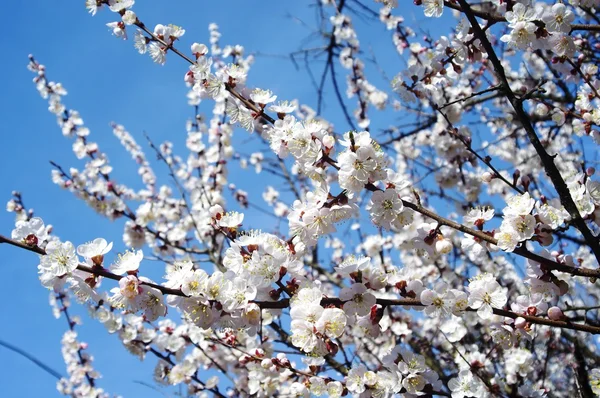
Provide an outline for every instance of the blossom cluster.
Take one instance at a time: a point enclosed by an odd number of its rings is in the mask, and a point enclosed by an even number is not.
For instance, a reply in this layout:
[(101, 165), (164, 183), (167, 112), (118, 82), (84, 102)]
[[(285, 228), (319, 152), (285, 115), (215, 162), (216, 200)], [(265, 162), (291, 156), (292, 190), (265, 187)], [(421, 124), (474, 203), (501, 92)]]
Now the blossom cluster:
[[(597, 28), (588, 26), (598, 1), (573, 2), (493, 1), (469, 5), (468, 1), (416, 0), (426, 17), (441, 17), (449, 7), (458, 18), (448, 36), (420, 38), (395, 9), (396, 1), (383, 1), (379, 13), (358, 1), (318, 3), (325, 43), (326, 71), (337, 89), (334, 59), (347, 71), (347, 95), (359, 103), (352, 116), (338, 92), (348, 129), (321, 116), (321, 86), (316, 111), (296, 100), (286, 100), (270, 89), (251, 86), (253, 57), (240, 45), (221, 45), (219, 26), (211, 23), (207, 45), (195, 41), (185, 51), (179, 45), (187, 30), (175, 25), (157, 24), (151, 31), (133, 10), (134, 0), (86, 0), (90, 14), (107, 7), (120, 20), (107, 24), (114, 36), (125, 39), (133, 33), (134, 48), (162, 66), (172, 56), (190, 63), (183, 77), (193, 115), (186, 126), (186, 157), (177, 155), (171, 142), (148, 143), (159, 161), (168, 168), (170, 181), (161, 182), (143, 149), (124, 126), (112, 122), (113, 133), (135, 162), (143, 186), (139, 190), (116, 182), (108, 157), (93, 140), (79, 113), (64, 106), (65, 87), (48, 79), (45, 67), (31, 56), (29, 66), (39, 93), (47, 100), (63, 134), (72, 140), (74, 156), (85, 164), (82, 169), (54, 164), (53, 180), (111, 220), (122, 219), (124, 251), (104, 237), (80, 244), (61, 239), (16, 196), (6, 206), (18, 216), (8, 243), (40, 254), (38, 270), (42, 285), (63, 297), (71, 293), (131, 353), (141, 359), (156, 356), (155, 383), (186, 386), (189, 395), (244, 396), (353, 396), (368, 397), (445, 395), (453, 398), (503, 396), (541, 397), (550, 389), (563, 397), (587, 379), (587, 390), (600, 391), (597, 344), (588, 334), (600, 334), (596, 307), (599, 246), (600, 192), (589, 142), (598, 141), (600, 117)], [(380, 20), (406, 66), (392, 81), (389, 93), (366, 80), (369, 71), (354, 15)], [(59, 382), (60, 393), (87, 397), (104, 393), (93, 385), (97, 375), (71, 327), (62, 341), (70, 379)], [(266, 182), (258, 193), (233, 180), (230, 165), (235, 162)], [(410, 115), (409, 122), (386, 128), (375, 115), (384, 110)], [(164, 264), (164, 278), (148, 278), (147, 255)], [(250, 208), (272, 215), (275, 227), (265, 220), (258, 231)], [(243, 139), (257, 141), (260, 147), (240, 142), (237, 127), (256, 133)], [(206, 379), (200, 370), (211, 368), (224, 375)], [(208, 119), (199, 112), (209, 102), (213, 114)], [(272, 209), (263, 210), (255, 199), (260, 196)]]

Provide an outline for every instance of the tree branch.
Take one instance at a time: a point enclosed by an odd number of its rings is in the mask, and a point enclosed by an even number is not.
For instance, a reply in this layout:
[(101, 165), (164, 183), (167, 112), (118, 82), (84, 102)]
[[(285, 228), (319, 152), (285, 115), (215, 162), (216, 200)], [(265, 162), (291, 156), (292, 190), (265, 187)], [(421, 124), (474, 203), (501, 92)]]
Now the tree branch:
[(502, 90), (512, 106), (518, 119), (521, 123), (526, 132), (528, 139), (535, 149), (542, 162), (547, 175), (549, 176), (559, 196), (561, 203), (565, 208), (572, 218), (574, 223), (577, 228), (583, 235), (588, 245), (592, 250), (599, 264), (600, 264), (600, 243), (590, 230), (581, 216), (577, 207), (571, 196), (569, 189), (554, 162), (554, 157), (548, 154), (538, 137), (528, 115), (523, 108), (523, 103), (522, 99), (516, 97), (511, 89), (501, 62), (498, 58), (492, 45), (476, 19), (476, 15), (466, 0), (458, 0), (473, 29), (474, 34), (480, 41), (487, 53), (489, 59), (492, 64), (496, 75), (502, 86)]

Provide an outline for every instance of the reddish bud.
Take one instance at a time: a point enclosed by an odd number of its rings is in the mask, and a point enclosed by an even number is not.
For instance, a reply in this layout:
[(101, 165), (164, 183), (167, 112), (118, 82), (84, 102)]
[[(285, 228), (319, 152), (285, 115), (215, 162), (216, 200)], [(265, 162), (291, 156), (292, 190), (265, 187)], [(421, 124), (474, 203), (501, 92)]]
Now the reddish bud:
[(280, 296), (281, 293), (280, 290), (276, 289), (274, 289), (269, 292), (269, 296), (274, 300), (278, 300)]
[(405, 280), (401, 280), (395, 284), (395, 287), (400, 290), (402, 290), (406, 288), (407, 286), (407, 282)]
[(329, 353), (333, 356), (335, 356), (339, 350), (339, 347), (329, 339), (327, 339), (326, 342), (326, 346)]
[(25, 239), (25, 243), (29, 246), (30, 246), (34, 247), (38, 245), (38, 238), (33, 234), (29, 234)]
[(380, 305), (373, 305), (370, 311), (370, 318), (371, 322), (373, 325), (378, 324), (381, 320), (384, 314), (384, 308)]
[(474, 224), (479, 230), (482, 230), (484, 225), (485, 221), (484, 219), (477, 219)]
[(91, 258), (92, 261), (94, 265), (99, 267), (102, 266), (103, 260), (103, 255), (99, 255)]
[(281, 280), (287, 273), (287, 268), (283, 266), (281, 268), (280, 266), (279, 275), (279, 280)]

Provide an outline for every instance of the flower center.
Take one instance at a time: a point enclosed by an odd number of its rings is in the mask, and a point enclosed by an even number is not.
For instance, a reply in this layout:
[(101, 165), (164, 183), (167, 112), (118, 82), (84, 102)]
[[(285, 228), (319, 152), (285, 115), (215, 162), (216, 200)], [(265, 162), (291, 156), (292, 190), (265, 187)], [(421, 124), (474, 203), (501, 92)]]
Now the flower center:
[(491, 304), (492, 299), (490, 294), (487, 291), (484, 295), (483, 300), (483, 302), (487, 304)]

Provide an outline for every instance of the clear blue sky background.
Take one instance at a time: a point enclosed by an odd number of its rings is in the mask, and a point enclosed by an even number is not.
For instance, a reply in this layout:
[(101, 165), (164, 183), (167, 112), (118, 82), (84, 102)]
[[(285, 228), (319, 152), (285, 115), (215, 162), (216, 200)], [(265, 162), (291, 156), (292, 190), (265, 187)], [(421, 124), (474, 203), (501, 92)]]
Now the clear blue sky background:
[[(0, 39), (3, 54), (0, 73), (4, 80), (0, 100), (0, 202), (6, 203), (12, 190), (22, 191), (26, 205), (53, 226), (57, 235), (78, 244), (100, 236), (115, 241), (115, 250), (123, 250), (121, 220), (112, 223), (98, 216), (84, 204), (53, 184), (50, 179), (50, 159), (66, 167), (83, 165), (73, 155), (70, 140), (63, 137), (45, 101), (40, 98), (31, 81), (33, 76), (26, 68), (28, 54), (32, 52), (47, 68), (49, 78), (63, 83), (70, 94), (64, 100), (68, 107), (79, 111), (101, 149), (108, 153), (118, 181), (139, 186), (136, 167), (112, 133), (109, 123), (113, 121), (124, 125), (146, 149), (142, 133), (146, 131), (156, 141), (173, 140), (179, 153), (185, 156), (185, 122), (193, 113), (186, 103), (183, 77), (188, 65), (170, 55), (165, 66), (154, 65), (148, 57), (137, 54), (131, 41), (124, 42), (112, 37), (105, 23), (115, 20), (115, 15), (104, 9), (95, 18), (87, 14), (82, 1), (57, 1), (38, 0), (27, 2), (10, 2), (3, 6), (5, 33)], [(283, 54), (298, 49), (301, 41), (312, 32), (288, 15), (315, 26), (315, 13), (305, 1), (169, 1), (147, 0), (135, 5), (134, 10), (147, 25), (174, 23), (187, 29), (180, 46), (186, 52), (193, 41), (208, 43), (208, 24), (214, 22), (220, 25), (223, 44), (242, 44), (248, 52)], [(3, 278), (3, 298), (0, 302), (0, 339), (22, 348), (64, 375), (65, 369), (60, 350), (60, 340), (67, 327), (64, 319), (55, 320), (48, 305), (48, 292), (39, 283), (36, 272), (37, 256), (8, 246), (0, 246), (0, 271)], [(106, 333), (102, 325), (90, 318), (75, 304), (72, 312), (83, 315), (84, 326), (78, 328), (80, 339), (89, 343), (89, 351), (95, 356), (95, 367), (104, 377), (97, 383), (109, 392), (129, 397), (161, 395), (134, 381), (150, 382), (155, 360), (149, 357), (143, 364), (124, 350), (117, 337)], [(304, 71), (296, 71), (288, 60), (259, 55), (249, 77), (250, 85), (271, 89), (282, 99), (298, 98), (303, 103), (316, 107), (314, 92)], [(0, 396), (47, 397), (57, 396), (54, 379), (25, 359), (0, 347)], [(374, 23), (369, 31), (362, 30), (361, 43), (365, 50), (372, 48), (390, 79), (405, 66), (390, 44), (389, 34), (380, 23)], [(347, 128), (328, 84), (325, 114), (343, 133)], [(249, 191), (258, 204), (263, 184), (253, 176), (241, 181), (233, 175), (238, 187)], [(422, 11), (408, 2), (403, 14), (407, 20), (416, 20), (423, 29), (434, 24), (423, 24)], [(374, 131), (387, 127), (398, 115), (385, 116), (371, 111)], [(9, 235), (14, 223), (13, 215), (0, 210), (0, 233)], [(375, 72), (370, 81), (381, 86), (388, 84)], [(259, 216), (245, 219), (260, 228)], [(342, 84), (345, 92), (345, 76), (338, 65)], [(352, 100), (350, 110), (357, 105)], [(149, 159), (155, 158), (146, 150)]]

